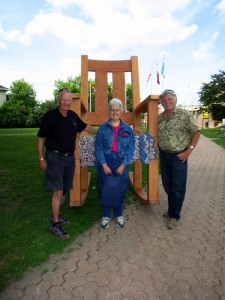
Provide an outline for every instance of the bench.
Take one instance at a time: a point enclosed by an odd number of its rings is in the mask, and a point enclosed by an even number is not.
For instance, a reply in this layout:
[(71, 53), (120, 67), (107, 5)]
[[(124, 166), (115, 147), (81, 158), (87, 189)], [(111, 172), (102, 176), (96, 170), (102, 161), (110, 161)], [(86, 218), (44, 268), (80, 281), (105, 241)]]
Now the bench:
[(216, 138), (224, 138), (225, 136), (225, 128), (221, 128), (219, 132), (216, 132)]

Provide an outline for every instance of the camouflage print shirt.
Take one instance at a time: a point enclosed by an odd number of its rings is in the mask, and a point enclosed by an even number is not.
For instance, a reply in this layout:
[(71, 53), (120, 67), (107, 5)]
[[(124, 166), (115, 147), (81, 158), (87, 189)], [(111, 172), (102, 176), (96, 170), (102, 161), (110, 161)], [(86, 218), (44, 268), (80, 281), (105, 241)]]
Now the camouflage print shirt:
[(186, 110), (179, 108), (175, 108), (170, 117), (170, 120), (166, 121), (166, 115), (165, 111), (160, 114), (158, 118), (158, 131), (159, 145), (160, 149), (170, 151), (179, 151), (187, 148), (190, 144), (191, 139), (194, 133), (198, 131), (198, 127), (192, 115)]

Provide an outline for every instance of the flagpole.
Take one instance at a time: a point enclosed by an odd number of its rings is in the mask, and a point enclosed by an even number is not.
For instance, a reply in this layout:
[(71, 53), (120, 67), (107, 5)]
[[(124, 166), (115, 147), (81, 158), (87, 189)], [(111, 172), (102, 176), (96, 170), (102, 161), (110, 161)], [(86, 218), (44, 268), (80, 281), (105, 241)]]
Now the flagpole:
[(162, 83), (162, 90), (164, 90), (164, 86), (165, 74), (164, 75), (165, 67), (165, 62), (164, 64), (165, 59), (165, 55), (163, 55), (163, 60), (161, 72), (162, 78), (163, 78)]
[(151, 96), (153, 92), (153, 80), (151, 80)]
[(90, 97), (89, 108), (90, 113), (91, 111), (91, 81), (90, 83)]
[(157, 91), (158, 79), (158, 62), (156, 62), (156, 93), (157, 95)]
[[(153, 82), (152, 78), (151, 79), (151, 86), (150, 95), (152, 95), (153, 89)], [(151, 77), (152, 77), (153, 71), (153, 67), (151, 65)]]

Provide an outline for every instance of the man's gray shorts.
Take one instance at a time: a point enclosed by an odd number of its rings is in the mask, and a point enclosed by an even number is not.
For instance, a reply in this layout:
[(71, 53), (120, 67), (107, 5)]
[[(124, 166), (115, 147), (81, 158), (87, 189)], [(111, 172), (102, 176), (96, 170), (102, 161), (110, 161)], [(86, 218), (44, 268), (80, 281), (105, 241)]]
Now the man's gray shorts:
[(73, 188), (73, 180), (75, 169), (75, 158), (74, 154), (66, 156), (60, 153), (57, 153), (46, 151), (45, 158), (47, 163), (47, 167), (45, 173), (44, 182), (44, 186), (45, 190), (62, 190), (64, 189), (69, 190)]

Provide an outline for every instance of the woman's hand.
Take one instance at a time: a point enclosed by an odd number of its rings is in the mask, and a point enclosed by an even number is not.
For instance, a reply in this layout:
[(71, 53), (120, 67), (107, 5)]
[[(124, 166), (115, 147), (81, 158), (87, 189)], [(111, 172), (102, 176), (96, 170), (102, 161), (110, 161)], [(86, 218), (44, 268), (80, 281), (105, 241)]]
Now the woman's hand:
[(112, 173), (111, 170), (105, 162), (102, 166), (103, 166), (103, 169), (106, 175), (108, 175)]
[(121, 164), (116, 171), (117, 174), (122, 175), (124, 170), (125, 166), (124, 164)]
[(135, 130), (133, 131), (134, 135), (135, 136), (143, 134), (144, 133), (138, 130)]

